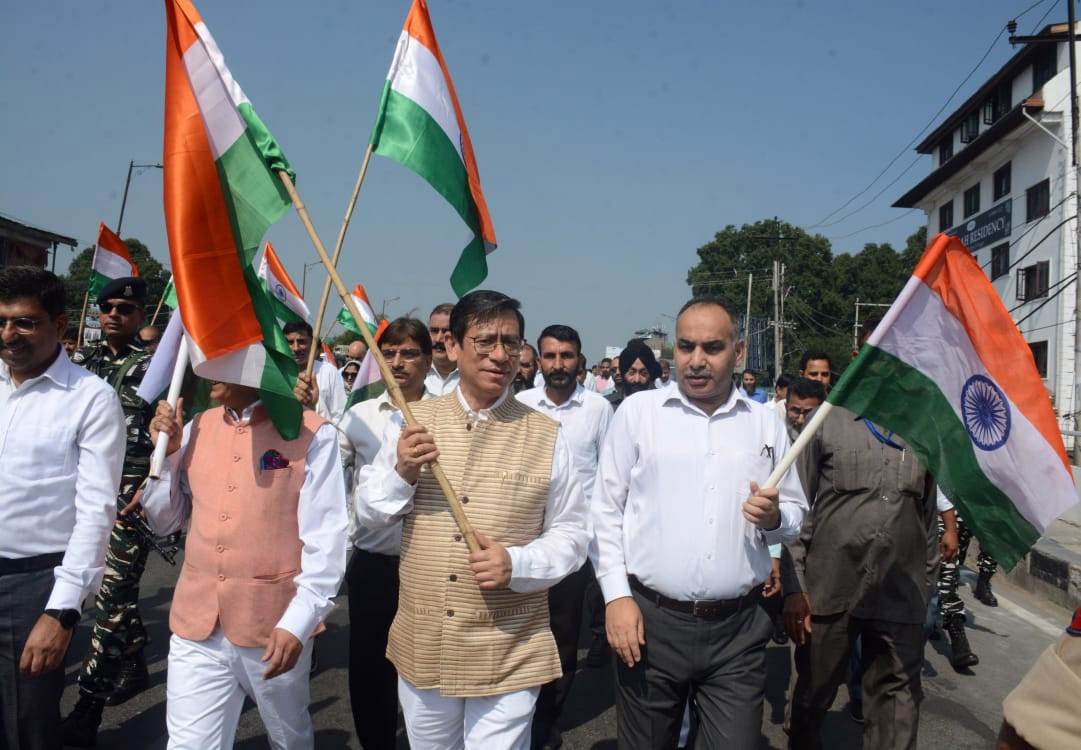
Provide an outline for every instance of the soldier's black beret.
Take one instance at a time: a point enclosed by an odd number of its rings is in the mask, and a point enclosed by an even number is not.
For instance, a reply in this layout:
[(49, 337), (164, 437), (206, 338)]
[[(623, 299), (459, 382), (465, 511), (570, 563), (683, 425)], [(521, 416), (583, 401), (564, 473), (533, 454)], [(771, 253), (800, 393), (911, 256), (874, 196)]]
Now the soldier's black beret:
[(134, 301), (141, 305), (145, 303), (147, 292), (147, 284), (141, 277), (122, 277), (109, 282), (97, 296), (96, 304), (111, 299), (122, 299)]

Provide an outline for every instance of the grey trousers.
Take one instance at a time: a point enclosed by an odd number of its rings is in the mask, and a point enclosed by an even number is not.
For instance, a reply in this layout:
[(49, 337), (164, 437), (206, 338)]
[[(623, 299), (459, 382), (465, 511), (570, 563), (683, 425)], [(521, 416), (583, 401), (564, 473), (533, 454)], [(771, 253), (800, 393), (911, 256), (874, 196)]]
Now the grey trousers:
[(922, 695), (920, 676), (924, 645), (923, 624), (902, 624), (854, 617), (847, 614), (812, 617), (812, 631), (808, 645), (796, 651), (798, 677), (791, 701), (791, 728), (788, 745), (791, 750), (818, 750), (822, 749), (821, 724), (846, 676), (853, 644), (858, 636), (862, 639), (864, 735), (863, 747), (867, 750), (916, 750), (919, 706)]
[(61, 746), (60, 731), (60, 701), (64, 686), (64, 668), (59, 668), (34, 678), (19, 674), (19, 661), (28, 636), (44, 610), (54, 584), (54, 573), (52, 567), (34, 572), (0, 575), (0, 750), (59, 750)]
[(693, 695), (697, 710), (698, 726), (694, 746), (698, 748), (752, 749), (759, 747), (766, 673), (765, 650), (772, 628), (770, 617), (758, 602), (751, 602), (738, 611), (720, 618), (703, 618), (658, 607), (635, 591), (634, 599), (642, 611), (646, 642), (641, 662), (630, 669), (615, 656), (617, 685), (617, 729), (619, 750), (665, 750), (676, 747), (687, 700)]

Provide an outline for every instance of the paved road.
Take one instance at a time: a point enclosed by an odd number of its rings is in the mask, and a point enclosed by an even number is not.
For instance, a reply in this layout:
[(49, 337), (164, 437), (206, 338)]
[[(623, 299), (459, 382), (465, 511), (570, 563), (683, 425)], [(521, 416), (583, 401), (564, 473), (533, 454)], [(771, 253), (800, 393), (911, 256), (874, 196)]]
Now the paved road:
[[(993, 610), (974, 601), (967, 586), (963, 593), (976, 619), (969, 636), (982, 664), (965, 674), (957, 674), (948, 665), (948, 649), (941, 641), (929, 643), (922, 673), (926, 699), (921, 709), (920, 750), (983, 748), (991, 746), (1001, 719), (1001, 700), (1049, 642), (1057, 638), (1069, 615), (995, 579), (1001, 606)], [(168, 642), (167, 613), (176, 571), (156, 556), (150, 562), (143, 584), (142, 607), (153, 642), (148, 649), (152, 688), (122, 706), (107, 709), (98, 744), (99, 750), (134, 750), (164, 748), (165, 660)], [(322, 750), (358, 750), (360, 746), (353, 732), (347, 689), (346, 664), (348, 623), (343, 595), (318, 643), (319, 668), (312, 680), (312, 709), (316, 730), (316, 747)], [(568, 750), (611, 750), (615, 749), (611, 670), (581, 668), (564, 717), (564, 747)], [(789, 647), (770, 646), (767, 653), (769, 667), (761, 748), (784, 748), (782, 727), (785, 691), (790, 677)], [(825, 724), (826, 747), (842, 749), (862, 747), (860, 729), (846, 714), (847, 697), (843, 688)], [(268, 747), (257, 711), (249, 704), (242, 715), (236, 747), (248, 750)], [(83, 618), (70, 654), (77, 655), (67, 669), (69, 681), (63, 705), (65, 715), (76, 700), (75, 675), (88, 641), (88, 618)], [(966, 580), (975, 580), (966, 570)]]

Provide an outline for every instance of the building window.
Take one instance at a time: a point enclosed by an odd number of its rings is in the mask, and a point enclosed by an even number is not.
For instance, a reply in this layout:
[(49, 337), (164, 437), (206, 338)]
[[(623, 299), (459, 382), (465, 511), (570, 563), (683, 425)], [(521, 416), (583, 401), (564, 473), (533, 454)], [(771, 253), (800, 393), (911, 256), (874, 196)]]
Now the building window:
[(1058, 45), (1054, 44), (1047, 49), (1042, 51), (1035, 59), (1033, 63), (1033, 92), (1039, 90), (1043, 85), (1055, 75), (1057, 64), (1057, 49)]
[(939, 164), (940, 166), (953, 157), (953, 140), (952, 133), (939, 144)]
[(1004, 243), (991, 249), (991, 274), (990, 278), (993, 280), (1003, 276), (1008, 273), (1009, 265), (1009, 243)]
[(1009, 112), (1012, 95), (1012, 82), (1008, 80), (999, 85), (991, 96), (984, 105), (984, 124), (989, 125), (993, 124), (1004, 115)]
[(1030, 342), (1029, 347), (1031, 352), (1038, 372), (1041, 378), (1047, 378), (1047, 364), (1048, 342), (1046, 341)]
[(1026, 203), (1027, 207), (1026, 222), (1030, 222), (1040, 218), (1048, 214), (1050, 209), (1049, 201), (1050, 197), (1049, 184), (1049, 178), (1027, 189), (1026, 194)]
[(1041, 261), (1032, 265), (1017, 270), (1017, 300), (1026, 301), (1047, 296), (1049, 284), (1049, 261)]
[(978, 183), (964, 192), (963, 197), (964, 218), (967, 218), (979, 212), (980, 208), (980, 185)]
[(973, 111), (962, 121), (960, 131), (960, 141), (963, 143), (969, 143), (976, 139), (979, 133), (979, 111)]
[(944, 232), (953, 226), (953, 201), (951, 200), (939, 207), (939, 231)]
[(996, 201), (1008, 195), (1011, 190), (1011, 163), (1007, 162), (1004, 166), (994, 172), (992, 181), (993, 187), (993, 200)]

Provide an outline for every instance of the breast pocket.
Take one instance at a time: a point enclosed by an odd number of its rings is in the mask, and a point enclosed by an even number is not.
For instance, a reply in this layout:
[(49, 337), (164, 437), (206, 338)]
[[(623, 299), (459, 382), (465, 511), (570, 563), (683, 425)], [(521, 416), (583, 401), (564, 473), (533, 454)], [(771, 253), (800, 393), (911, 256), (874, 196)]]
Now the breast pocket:
[(6, 475), (32, 481), (64, 477), (74, 472), (77, 451), (74, 442), (74, 433), (69, 430), (24, 426), (19, 427), (7, 435), (0, 462)]
[(843, 493), (860, 491), (868, 489), (875, 485), (875, 472), (881, 470), (881, 465), (876, 465), (874, 460), (867, 460), (866, 454), (861, 458), (859, 451), (849, 450), (835, 452), (833, 457), (834, 485), (837, 490)]

